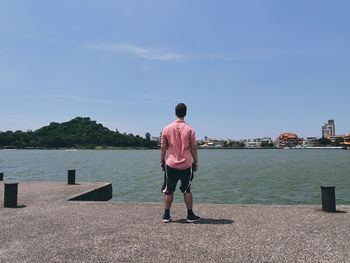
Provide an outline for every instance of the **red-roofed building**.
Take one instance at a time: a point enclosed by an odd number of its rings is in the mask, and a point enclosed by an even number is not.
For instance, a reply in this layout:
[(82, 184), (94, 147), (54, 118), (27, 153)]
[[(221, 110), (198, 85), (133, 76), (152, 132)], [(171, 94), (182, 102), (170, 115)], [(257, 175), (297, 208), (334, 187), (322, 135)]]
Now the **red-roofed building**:
[(341, 143), (344, 149), (350, 149), (350, 133), (346, 135), (344, 135), (343, 139), (344, 137), (344, 142)]
[(279, 148), (290, 147), (294, 147), (298, 145), (302, 145), (303, 142), (304, 141), (295, 134), (291, 133), (282, 133), (284, 134), (280, 134), (279, 139), (279, 143), (278, 141)]

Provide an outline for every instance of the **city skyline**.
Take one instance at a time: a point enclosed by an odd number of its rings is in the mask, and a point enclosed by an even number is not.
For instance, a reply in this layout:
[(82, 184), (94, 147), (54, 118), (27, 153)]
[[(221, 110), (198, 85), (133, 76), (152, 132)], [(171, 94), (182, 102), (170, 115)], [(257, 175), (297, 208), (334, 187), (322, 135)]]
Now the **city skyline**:
[(110, 129), (144, 136), (147, 131), (154, 137), (175, 118), (174, 109), (177, 103), (184, 102), (188, 107), (187, 122), (196, 129), (197, 138), (212, 137), (238, 139), (264, 137), (277, 138), (281, 133), (290, 132), (304, 138), (321, 135), (320, 126), (327, 120), (335, 119), (337, 123), (336, 134), (348, 134), (350, 130), (350, 120), (346, 109), (350, 96), (348, 85), (350, 81), (350, 23), (347, 10), (350, 6), (348, 1), (327, 2), (313, 1), (234, 1), (207, 2), (203, 1), (102, 1), (68, 1), (50, 2), (40, 0), (33, 2), (0, 1), (0, 89), (2, 100), (0, 107), (0, 130), (35, 130), (52, 122), (66, 122), (78, 116), (92, 118)]
[[(338, 137), (342, 137), (349, 134), (335, 134), (335, 120), (328, 120), (328, 123), (324, 123), (321, 127), (321, 136), (315, 135), (317, 136), (310, 136), (306, 137), (298, 136), (298, 134), (294, 134), (296, 135), (301, 139), (305, 140), (309, 138), (320, 138), (324, 137), (327, 138), (334, 137), (334, 138)], [(197, 136), (197, 141), (215, 140), (226, 141), (224, 140), (239, 141), (254, 141), (258, 139), (264, 139), (262, 140), (269, 139), (274, 140), (281, 136), (283, 134), (292, 134), (294, 133), (285, 132), (281, 132), (276, 138), (269, 136), (259, 136), (251, 138), (247, 137), (243, 138), (238, 138), (240, 139), (230, 137), (226, 138), (221, 138), (213, 136), (211, 137), (205, 136), (202, 138), (198, 138)], [(151, 139), (154, 140), (160, 140), (162, 131), (158, 135), (147, 132), (143, 135), (137, 134), (131, 132), (131, 134), (136, 135), (138, 135), (145, 138), (147, 133), (148, 134), (149, 134)], [(28, 132), (32, 132), (36, 130), (26, 129), (28, 130), (21, 130), (19, 131)], [(117, 129), (114, 130), (110, 129), (110, 130), (126, 134), (128, 133), (121, 131)], [(0, 133), (5, 132), (10, 130), (0, 130)], [(87, 117), (85, 117), (89, 119), (91, 118)], [(91, 120), (94, 121), (99, 122), (95, 120)], [(80, 118), (82, 117), (78, 117), (76, 118)], [(16, 131), (12, 131), (10, 132), (14, 132)], [(329, 133), (327, 132), (332, 131)], [(73, 120), (68, 120), (71, 121)], [(64, 123), (66, 122), (61, 122)]]

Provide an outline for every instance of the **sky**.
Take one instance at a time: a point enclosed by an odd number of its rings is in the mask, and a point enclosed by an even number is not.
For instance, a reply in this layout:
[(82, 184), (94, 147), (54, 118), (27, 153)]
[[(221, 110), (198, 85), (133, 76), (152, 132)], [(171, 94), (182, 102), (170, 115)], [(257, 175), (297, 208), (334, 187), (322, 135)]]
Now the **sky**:
[(163, 127), (175, 120), (174, 109), (178, 102), (186, 103), (188, 109), (186, 120), (196, 131), (197, 140), (205, 136), (227, 139), (238, 139), (262, 137), (275, 137), (284, 132), (296, 133), (299, 137), (321, 136), (321, 126), (330, 119), (335, 119), (336, 134), (346, 134), (350, 132), (349, 102), (350, 98), (350, 0), (331, 1), (313, 0), (240, 0), (176, 0), (130, 0), (126, 1), (102, 0), (52, 0), (0, 0), (0, 131), (35, 130), (52, 122), (65, 122), (77, 117), (88, 117), (113, 130), (144, 136), (147, 131), (153, 136), (158, 136)]

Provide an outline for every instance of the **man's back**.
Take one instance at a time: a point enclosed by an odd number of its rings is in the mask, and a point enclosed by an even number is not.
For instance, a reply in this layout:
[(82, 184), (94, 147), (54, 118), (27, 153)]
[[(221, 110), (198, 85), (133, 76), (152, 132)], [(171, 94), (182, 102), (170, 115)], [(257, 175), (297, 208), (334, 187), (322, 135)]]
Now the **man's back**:
[(191, 167), (192, 163), (192, 157), (190, 147), (196, 147), (195, 130), (183, 120), (176, 120), (164, 128), (162, 134), (162, 145), (164, 145), (168, 148), (166, 160), (166, 164), (171, 167), (177, 169), (183, 170)]
[[(177, 120), (168, 125), (163, 129), (161, 141), (162, 141), (160, 156), (160, 166), (162, 171), (164, 171), (164, 182), (162, 187), (162, 191), (164, 194), (164, 206), (165, 210), (163, 218), (163, 223), (169, 223), (171, 220), (170, 213), (170, 209), (177, 183), (180, 179), (181, 183), (180, 190), (184, 195), (187, 211), (187, 222), (197, 222), (200, 218), (193, 213), (192, 208), (193, 203), (192, 199), (191, 186), (193, 178), (193, 172), (198, 170), (198, 163), (195, 133), (192, 127), (185, 123), (184, 118), (186, 116), (187, 108), (185, 104), (179, 103), (175, 109), (175, 113)], [(192, 167), (192, 157), (194, 165)]]

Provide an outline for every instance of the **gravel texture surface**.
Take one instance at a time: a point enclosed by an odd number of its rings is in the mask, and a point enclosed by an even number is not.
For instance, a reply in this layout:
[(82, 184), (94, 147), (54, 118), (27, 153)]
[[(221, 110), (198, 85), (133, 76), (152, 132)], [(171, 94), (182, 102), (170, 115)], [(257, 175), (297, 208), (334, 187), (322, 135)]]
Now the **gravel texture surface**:
[(105, 185), (104, 183), (81, 183), (71, 186), (64, 183), (44, 182), (19, 182), (18, 208), (3, 208), (3, 183), (0, 183), (0, 262), (350, 262), (350, 206), (337, 206), (338, 213), (323, 213), (320, 206), (303, 206), (212, 204), (194, 204), (194, 212), (203, 218), (197, 223), (187, 223), (185, 204), (173, 204), (171, 215), (173, 222), (166, 224), (162, 222), (163, 204), (150, 203), (94, 202), (66, 201), (71, 197)]

